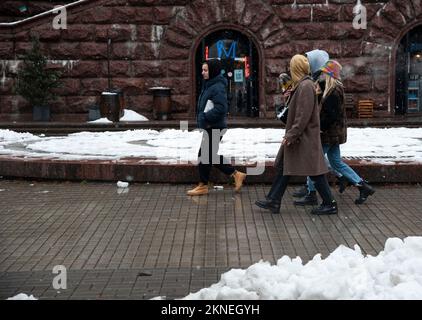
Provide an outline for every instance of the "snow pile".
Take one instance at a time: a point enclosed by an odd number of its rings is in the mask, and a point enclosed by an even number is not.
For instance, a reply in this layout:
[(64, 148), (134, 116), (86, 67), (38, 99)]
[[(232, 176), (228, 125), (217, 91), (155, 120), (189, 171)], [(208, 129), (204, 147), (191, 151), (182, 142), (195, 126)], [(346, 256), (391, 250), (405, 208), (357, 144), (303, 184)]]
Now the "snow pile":
[(317, 299), (323, 300), (374, 299), (388, 300), (393, 299), (422, 299), (422, 237), (409, 237), (403, 240), (396, 238), (387, 239), (385, 249), (375, 257), (368, 255), (364, 257), (358, 245), (351, 249), (341, 245), (325, 259), (320, 259), (322, 255), (318, 254), (304, 266), (300, 257), (292, 259), (284, 255), (275, 265), (261, 261), (245, 269), (233, 269), (222, 275), (220, 282), (182, 299), (189, 300), (223, 300), (227, 299), (246, 300)]
[(146, 117), (134, 111), (125, 109), (124, 112), (124, 114), (122, 118), (120, 118), (120, 121), (150, 121)]
[(36, 297), (35, 299), (33, 295), (28, 296), (27, 294), (21, 293), (19, 294), (18, 294), (12, 297), (7, 299), (8, 300), (38, 300)]
[[(126, 109), (124, 109), (124, 111), (123, 115), (120, 119), (120, 121), (128, 122), (133, 121), (149, 121), (149, 119), (142, 115), (134, 111)], [(106, 118), (99, 118), (99, 119), (92, 121), (88, 121), (88, 123), (112, 123), (112, 121), (111, 121)]]
[(17, 142), (22, 142), (32, 140), (36, 140), (40, 138), (36, 136), (29, 133), (21, 133), (15, 132), (7, 129), (4, 129), (0, 130), (0, 145)]

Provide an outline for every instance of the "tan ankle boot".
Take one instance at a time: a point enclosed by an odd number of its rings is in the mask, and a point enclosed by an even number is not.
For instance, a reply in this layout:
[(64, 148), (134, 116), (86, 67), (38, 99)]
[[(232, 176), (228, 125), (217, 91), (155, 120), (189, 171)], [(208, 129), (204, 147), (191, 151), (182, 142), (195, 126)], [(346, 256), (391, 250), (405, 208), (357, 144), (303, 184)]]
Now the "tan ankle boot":
[(196, 187), (188, 191), (189, 193), (189, 191), (193, 191), (205, 185), (203, 184), (205, 183), (200, 182)]
[(235, 184), (235, 186), (234, 190), (237, 192), (239, 192), (247, 175), (246, 174), (239, 171), (235, 171), (235, 173), (233, 175), (234, 180)]
[(198, 196), (208, 194), (208, 185), (206, 185), (203, 183), (199, 183), (195, 188), (187, 191), (187, 195), (192, 196)]

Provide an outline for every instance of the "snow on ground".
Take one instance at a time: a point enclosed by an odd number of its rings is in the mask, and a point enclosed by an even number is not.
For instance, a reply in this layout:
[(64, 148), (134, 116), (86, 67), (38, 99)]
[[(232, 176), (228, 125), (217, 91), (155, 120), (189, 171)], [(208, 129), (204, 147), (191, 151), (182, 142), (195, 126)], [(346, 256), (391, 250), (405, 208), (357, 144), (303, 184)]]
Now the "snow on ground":
[(100, 118), (96, 120), (90, 121), (87, 122), (89, 123), (112, 123), (112, 121), (107, 119), (105, 116), (104, 118)]
[(33, 295), (28, 296), (28, 295), (24, 293), (19, 293), (21, 294), (18, 294), (14, 296), (7, 299), (8, 300), (38, 300), (36, 297), (35, 299)]
[(408, 237), (403, 240), (396, 238), (391, 238), (386, 241), (384, 250), (380, 252), (377, 256), (363, 255), (358, 245), (352, 249), (341, 245), (324, 260), (319, 253), (310, 261), (304, 265), (300, 257), (292, 258), (285, 256), (278, 260), (276, 265), (261, 261), (245, 269), (233, 269), (221, 275), (221, 280), (216, 284), (184, 297), (185, 300), (224, 300), (228, 299), (237, 300), (308, 300), (312, 299), (323, 300), (376, 300), (407, 299), (418, 300), (422, 299), (422, 237)]
[(22, 142), (30, 140), (35, 140), (39, 138), (38, 136), (33, 135), (29, 133), (20, 133), (16, 132), (6, 129), (1, 129), (0, 132), (0, 143), (5, 142), (9, 143), (18, 142)]
[[(139, 121), (149, 121), (149, 119), (142, 115), (137, 113), (137, 112), (131, 110), (125, 109), (124, 112), (123, 116), (120, 119), (120, 121), (124, 122)], [(92, 121), (87, 122), (89, 123), (112, 123), (112, 121), (111, 121), (106, 118), (102, 118)]]
[[(8, 130), (0, 130), (0, 155), (27, 157), (36, 157), (53, 158), (65, 160), (78, 160), (93, 159), (116, 160), (124, 158), (142, 158), (163, 163), (196, 163), (197, 156), (201, 141), (201, 133), (196, 130), (192, 131), (169, 129), (159, 131), (146, 129), (144, 130), (130, 130), (118, 132), (82, 132), (61, 136), (38, 136), (27, 133), (18, 133)], [(341, 145), (342, 157), (362, 157), (374, 162), (382, 163), (405, 162), (422, 162), (422, 128), (348, 128), (348, 143)], [(238, 161), (237, 164), (250, 163), (255, 163), (263, 157), (269, 161), (274, 160), (284, 133), (284, 129), (242, 129), (238, 128), (228, 130), (224, 136), (220, 148), (220, 154)]]

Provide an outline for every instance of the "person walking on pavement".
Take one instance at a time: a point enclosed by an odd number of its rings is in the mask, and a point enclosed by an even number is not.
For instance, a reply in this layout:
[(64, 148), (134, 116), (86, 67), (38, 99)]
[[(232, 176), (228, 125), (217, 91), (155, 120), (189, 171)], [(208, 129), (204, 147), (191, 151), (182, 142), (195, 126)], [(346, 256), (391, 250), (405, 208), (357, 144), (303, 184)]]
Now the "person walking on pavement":
[(319, 109), (313, 81), (309, 76), (310, 72), (310, 67), (307, 58), (303, 55), (295, 55), (290, 62), (290, 67), (291, 75), (294, 85), (289, 104), (289, 111), (285, 131), (285, 135), (283, 139), (274, 165), (277, 169), (277, 173), (270, 190), (265, 200), (257, 200), (255, 203), (258, 207), (269, 210), (274, 214), (279, 214), (281, 202), (291, 176), (310, 176), (324, 202), (317, 208), (313, 209), (311, 213), (319, 215), (326, 214), (337, 214), (337, 203), (333, 198), (325, 175), (328, 171), (324, 158), (322, 150), (322, 146), (320, 138)]
[[(318, 103), (320, 104), (322, 99), (323, 94), (325, 87), (325, 77), (321, 77), (321, 69), (326, 63), (330, 59), (329, 55), (325, 50), (316, 49), (305, 53), (305, 57), (306, 56), (310, 65), (311, 73), (312, 78), (315, 83), (317, 90)], [(317, 204), (317, 199), (313, 199), (312, 195), (314, 194), (315, 189), (309, 177), (307, 177), (307, 183), (298, 190), (293, 193), (293, 197), (302, 198), (308, 195), (312, 204)], [(336, 176), (339, 187), (340, 193), (344, 191), (348, 184), (346, 179), (339, 173), (334, 170), (329, 163), (327, 158), (327, 164), (331, 172)], [(310, 186), (312, 186), (312, 190), (307, 189)], [(300, 203), (303, 201), (299, 201)]]
[[(326, 51), (318, 49), (314, 49), (305, 53), (305, 56), (308, 60), (311, 72), (311, 76), (314, 82), (318, 80), (321, 73), (321, 67), (325, 65), (325, 64), (329, 59), (329, 55)], [(293, 196), (300, 198), (306, 196), (308, 193), (307, 182), (303, 186), (293, 193)], [(318, 94), (318, 102), (320, 102), (320, 97)], [(309, 180), (309, 177), (306, 178)]]
[(197, 196), (209, 194), (208, 184), (211, 170), (213, 165), (225, 174), (234, 177), (235, 191), (239, 192), (246, 177), (246, 174), (236, 170), (223, 157), (218, 155), (219, 144), (224, 133), (227, 127), (227, 121), (228, 105), (226, 89), (227, 87), (227, 81), (221, 73), (221, 62), (217, 59), (211, 59), (203, 63), (202, 68), (202, 74), (204, 81), (203, 89), (198, 100), (197, 111), (197, 126), (203, 133), (201, 145), (198, 156), (198, 165), (200, 180), (199, 184), (194, 188), (186, 192), (190, 196)]
[[(331, 166), (334, 170), (340, 173), (349, 182), (359, 189), (359, 197), (355, 200), (355, 204), (361, 204), (365, 202), (369, 196), (374, 194), (375, 190), (352, 169), (352, 168), (342, 161), (340, 149), (340, 145), (345, 143), (347, 139), (347, 123), (344, 99), (344, 89), (340, 75), (342, 67), (336, 60), (330, 60), (321, 68), (321, 72), (325, 75), (325, 89), (323, 94), (320, 118), (321, 134), (321, 138), (323, 150), (327, 156)], [(312, 205), (317, 204), (317, 198), (315, 188), (312, 181), (308, 180), (308, 188), (309, 192), (304, 198), (293, 202), (297, 205)]]

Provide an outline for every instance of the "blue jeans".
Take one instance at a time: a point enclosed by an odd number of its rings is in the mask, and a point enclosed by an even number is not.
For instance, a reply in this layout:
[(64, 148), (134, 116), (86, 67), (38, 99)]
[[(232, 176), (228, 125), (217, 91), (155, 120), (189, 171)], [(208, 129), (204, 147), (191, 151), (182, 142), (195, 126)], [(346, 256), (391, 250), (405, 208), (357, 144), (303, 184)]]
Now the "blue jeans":
[[(338, 144), (332, 145), (326, 144), (322, 144), (323, 152), (327, 157), (332, 170), (337, 173), (341, 174), (341, 175), (346, 177), (353, 185), (360, 183), (362, 179), (352, 168), (342, 161), (340, 151), (340, 147)], [(308, 190), (311, 191), (316, 191), (311, 179), (308, 176), (307, 180)]]

